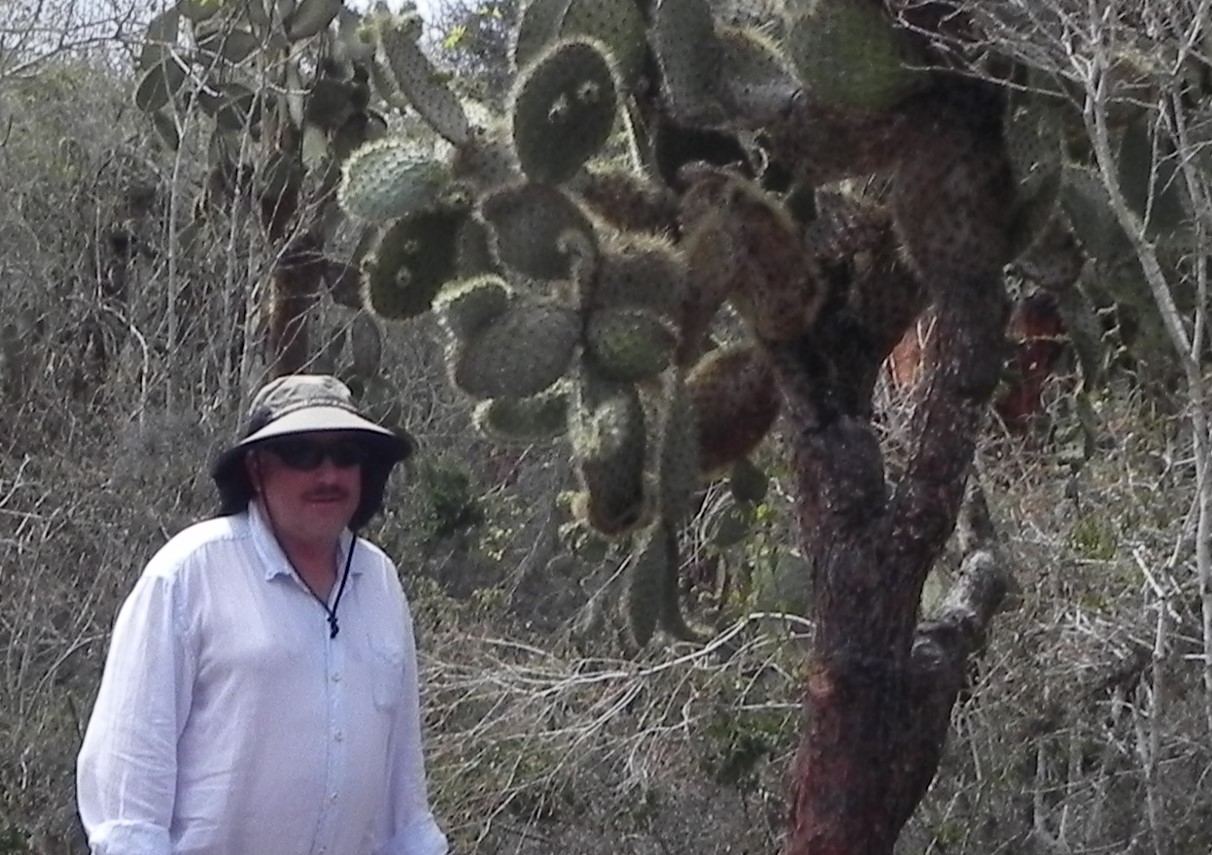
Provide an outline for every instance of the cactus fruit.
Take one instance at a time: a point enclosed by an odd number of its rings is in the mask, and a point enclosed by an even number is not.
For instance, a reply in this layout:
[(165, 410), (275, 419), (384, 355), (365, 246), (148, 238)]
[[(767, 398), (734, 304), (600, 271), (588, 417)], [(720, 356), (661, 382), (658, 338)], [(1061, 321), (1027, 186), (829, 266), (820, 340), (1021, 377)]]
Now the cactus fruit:
[(621, 382), (636, 382), (650, 378), (658, 374), (670, 365), (677, 340), (674, 330), (658, 316), (643, 309), (631, 308), (595, 310), (588, 318), (585, 329), (586, 354), (604, 377)]
[(461, 102), (417, 44), (418, 28), (414, 26), (400, 26), (384, 21), (379, 28), (380, 45), (399, 89), (425, 121), (440, 135), (456, 146), (466, 142), (470, 135), (470, 125)]
[(632, 234), (618, 237), (612, 240), (601, 257), (587, 306), (591, 308), (643, 308), (671, 321), (680, 322), (687, 288), (686, 266), (678, 250), (667, 240), (653, 236)]
[(622, 535), (642, 524), (649, 511), (644, 471), (647, 439), (643, 407), (634, 386), (609, 382), (582, 367), (574, 383), (574, 395), (570, 417), (570, 435), (577, 474), (584, 489), (578, 512), (594, 529), (607, 536)]
[(925, 60), (915, 54), (904, 31), (896, 29), (879, 3), (872, 0), (808, 0), (804, 9), (793, 14), (786, 40), (789, 55), (808, 93), (820, 102), (867, 111), (887, 111), (929, 83), (928, 74), (921, 69)]
[(561, 38), (586, 37), (598, 39), (606, 45), (618, 65), (621, 80), (628, 86), (636, 81), (642, 70), (646, 51), (645, 24), (638, 5), (632, 0), (531, 0), (524, 9), (520, 19), (513, 51), (514, 68), (520, 72), (539, 56), (547, 45)]
[(772, 368), (764, 354), (754, 346), (740, 346), (711, 351), (699, 361), (687, 377), (687, 393), (692, 403), (698, 434), (700, 472), (712, 474), (749, 454), (768, 433), (780, 409), (780, 399)]
[(386, 221), (433, 207), (450, 179), (446, 165), (428, 157), (415, 142), (404, 137), (392, 136), (363, 145), (346, 160), (342, 168), (342, 181), (338, 191), (338, 202), (349, 215), (372, 221)]
[(511, 109), (513, 143), (522, 171), (534, 181), (560, 183), (573, 176), (606, 142), (614, 125), (618, 106), (616, 75), (602, 43), (595, 40), (571, 39), (555, 43), (520, 75), (513, 90)]
[(454, 384), (471, 396), (479, 398), (525, 398), (546, 390), (566, 372), (580, 337), (580, 323), (575, 312), (551, 303), (531, 303), (513, 305), (451, 351)]
[(499, 190), (490, 194), (481, 202), (480, 214), (491, 230), (491, 245), (494, 253), (502, 265), (523, 275), (546, 280), (567, 279), (571, 272), (569, 255), (562, 249), (561, 235), (570, 230), (579, 231), (592, 241), (596, 240), (593, 224), (572, 199), (557, 188), (540, 184), (524, 184)]
[(562, 435), (567, 429), (569, 394), (567, 389), (558, 383), (549, 389), (532, 397), (520, 399), (493, 399), (479, 403), (474, 412), (474, 422), (479, 429), (493, 437), (506, 442), (534, 442), (550, 440)]
[(470, 280), (448, 283), (434, 299), (433, 310), (449, 335), (458, 340), (466, 340), (478, 335), (489, 323), (505, 313), (515, 301), (516, 294), (503, 279), (494, 275), (484, 275)]
[(381, 230), (374, 250), (363, 263), (363, 304), (373, 310), (379, 317), (390, 320), (402, 320), (415, 317), (429, 310), (438, 291), (454, 275), (456, 250), (455, 243), (459, 224), (467, 215), (449, 210), (422, 213), (401, 219)]

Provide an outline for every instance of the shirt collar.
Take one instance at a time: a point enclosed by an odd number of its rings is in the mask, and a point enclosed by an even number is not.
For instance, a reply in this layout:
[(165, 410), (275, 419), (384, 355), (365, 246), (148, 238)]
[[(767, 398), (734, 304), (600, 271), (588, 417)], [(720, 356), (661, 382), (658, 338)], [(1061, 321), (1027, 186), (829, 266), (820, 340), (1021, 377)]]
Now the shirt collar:
[[(265, 569), (265, 579), (270, 580), (280, 575), (293, 576), (295, 572), (279, 543), (270, 525), (264, 510), (256, 499), (251, 499), (248, 506), (248, 519), (252, 535), (253, 542)], [(338, 554), (339, 558), (338, 575), (343, 571), (353, 535), (347, 527), (340, 535)], [(361, 563), (355, 555), (348, 572), (352, 576), (362, 575)]]

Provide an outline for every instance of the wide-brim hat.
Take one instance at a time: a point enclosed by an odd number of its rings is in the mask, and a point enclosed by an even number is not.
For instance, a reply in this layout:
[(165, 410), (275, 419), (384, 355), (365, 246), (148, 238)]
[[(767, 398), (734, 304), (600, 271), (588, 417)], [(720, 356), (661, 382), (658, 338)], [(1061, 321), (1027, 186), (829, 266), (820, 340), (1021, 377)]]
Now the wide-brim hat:
[(253, 399), (239, 440), (218, 455), (210, 470), (220, 494), (220, 514), (238, 513), (245, 509), (254, 492), (243, 462), (246, 451), (260, 443), (294, 434), (337, 431), (355, 433), (368, 450), (368, 459), (363, 465), (362, 500), (351, 523), (352, 528), (361, 528), (381, 506), (383, 489), (392, 468), (413, 454), (415, 443), (407, 432), (384, 427), (367, 418), (358, 411), (348, 387), (332, 375), (287, 375), (272, 381), (262, 388)]

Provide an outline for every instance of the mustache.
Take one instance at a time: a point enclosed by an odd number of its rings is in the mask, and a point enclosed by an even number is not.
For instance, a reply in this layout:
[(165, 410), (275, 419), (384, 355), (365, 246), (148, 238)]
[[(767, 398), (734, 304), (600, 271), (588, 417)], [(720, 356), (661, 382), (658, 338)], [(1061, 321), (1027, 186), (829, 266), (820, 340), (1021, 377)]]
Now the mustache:
[(304, 495), (304, 499), (308, 501), (320, 501), (343, 500), (349, 498), (349, 491), (339, 488), (318, 488), (318, 489), (310, 491)]

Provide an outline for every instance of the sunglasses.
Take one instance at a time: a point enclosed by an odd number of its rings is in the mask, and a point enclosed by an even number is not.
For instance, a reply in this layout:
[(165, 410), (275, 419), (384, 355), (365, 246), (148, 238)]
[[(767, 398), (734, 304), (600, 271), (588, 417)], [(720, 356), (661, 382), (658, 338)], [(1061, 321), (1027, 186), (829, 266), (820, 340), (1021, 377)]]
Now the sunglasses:
[(360, 465), (366, 461), (368, 455), (364, 446), (354, 440), (349, 439), (326, 443), (308, 439), (295, 438), (277, 440), (265, 444), (265, 448), (272, 453), (288, 468), (299, 471), (311, 471), (319, 468), (327, 457), (337, 468), (348, 468)]

